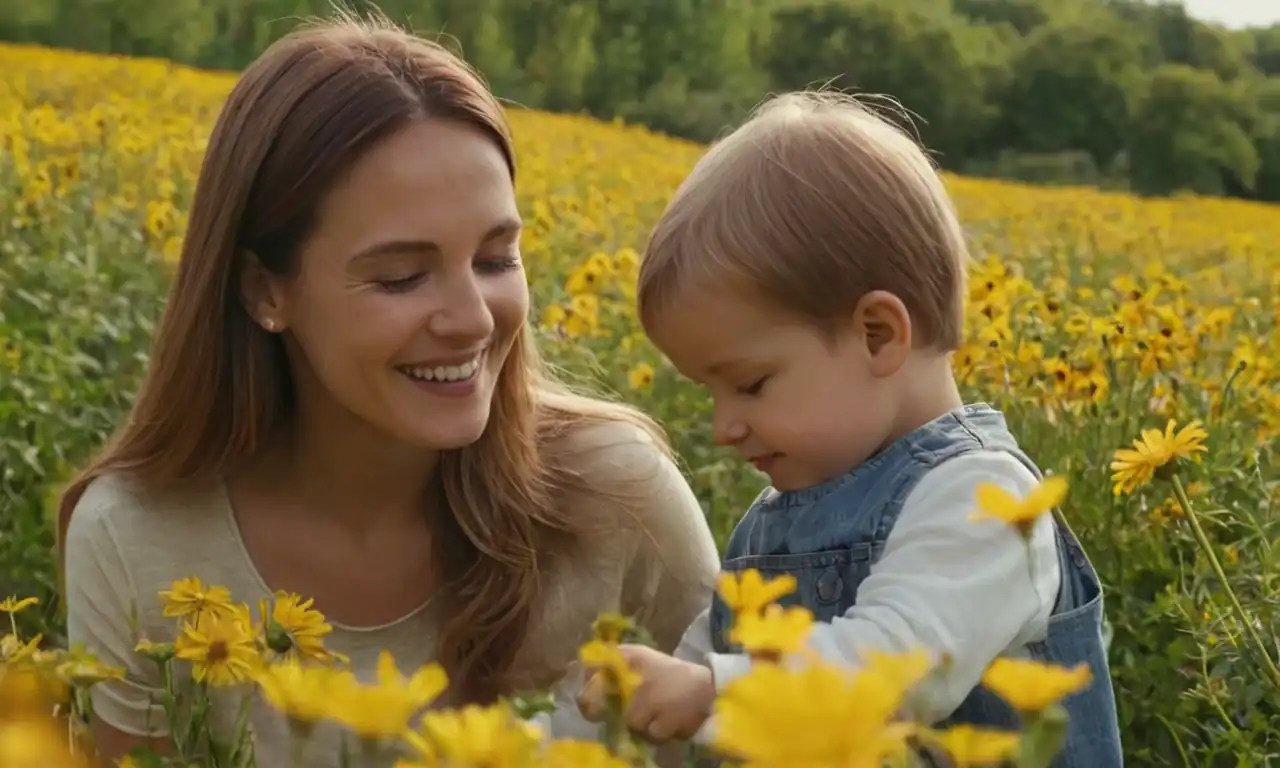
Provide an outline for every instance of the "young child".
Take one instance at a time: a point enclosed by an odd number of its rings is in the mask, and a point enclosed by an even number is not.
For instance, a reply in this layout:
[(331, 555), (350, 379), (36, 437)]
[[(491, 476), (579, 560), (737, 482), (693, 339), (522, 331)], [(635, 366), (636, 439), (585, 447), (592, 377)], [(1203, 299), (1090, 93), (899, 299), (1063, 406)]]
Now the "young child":
[[(1104, 638), (1100, 582), (1079, 543), (1058, 515), (1040, 517), (1026, 541), (1009, 525), (972, 520), (978, 486), (991, 482), (1021, 498), (1043, 477), (1020, 449), (1001, 414), (986, 404), (963, 404), (953, 377), (949, 355), (961, 343), (967, 252), (961, 227), (936, 170), (913, 139), (853, 99), (836, 94), (794, 93), (775, 98), (701, 159), (655, 228), (640, 270), (637, 301), (645, 331), (682, 374), (706, 387), (714, 401), (714, 436), (772, 480), (738, 524), (724, 554), (724, 570), (758, 569), (765, 577), (792, 574), (799, 589), (782, 603), (806, 606), (818, 621), (808, 645), (821, 656), (856, 668), (866, 649), (900, 652), (922, 647), (949, 661), (913, 698), (913, 715), (935, 725), (959, 722), (1016, 729), (1014, 712), (978, 683), (986, 667), (1000, 655), (1024, 655), (1065, 665), (1089, 664), (1092, 686), (1067, 701), (1071, 734), (1058, 766), (1106, 768), (1123, 764)], [(623, 649), (644, 680), (628, 713), (629, 725), (654, 740), (706, 738), (714, 697), (749, 668), (749, 659), (727, 644), (732, 615), (718, 596), (712, 608), (690, 627), (674, 658), (637, 645)], [(589, 718), (600, 711), (590, 685), (579, 702)]]

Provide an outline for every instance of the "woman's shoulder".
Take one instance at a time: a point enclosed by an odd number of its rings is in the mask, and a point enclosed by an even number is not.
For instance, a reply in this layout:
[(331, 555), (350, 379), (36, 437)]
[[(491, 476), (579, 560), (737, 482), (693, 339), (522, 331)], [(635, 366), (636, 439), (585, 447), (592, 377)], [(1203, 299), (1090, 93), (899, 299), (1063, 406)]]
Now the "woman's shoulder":
[(617, 413), (586, 418), (567, 424), (557, 439), (554, 449), (561, 465), (571, 474), (581, 478), (590, 486), (607, 489), (646, 483), (670, 483), (672, 472), (679, 475), (675, 459), (658, 427), (644, 422), (643, 417), (635, 417), (623, 410)]
[(72, 510), (65, 532), (65, 556), (69, 577), (91, 573), (97, 579), (110, 572), (141, 592), (152, 592), (184, 577), (199, 576), (206, 580), (232, 578), (231, 563), (243, 570), (238, 541), (220, 485), (200, 484), (170, 491), (152, 491), (125, 473), (105, 473), (89, 482)]
[(616, 419), (588, 419), (563, 431), (555, 460), (561, 471), (562, 502), (572, 506), (579, 520), (594, 519), (608, 528), (638, 529), (660, 538), (687, 535), (690, 530), (707, 527), (702, 508), (678, 462), (661, 433), (642, 419), (630, 419), (625, 412)]
[(183, 527), (190, 522), (210, 518), (209, 511), (220, 505), (219, 485), (212, 483), (192, 484), (179, 489), (163, 491), (150, 490), (129, 472), (109, 471), (95, 477), (86, 484), (74, 505), (68, 527), (68, 536), (73, 531), (106, 527), (122, 532), (138, 529), (162, 533), (177, 525)]
[(569, 481), (560, 502), (566, 505), (575, 519), (583, 522), (583, 536), (577, 562), (591, 567), (576, 566), (571, 594), (584, 596), (599, 595), (602, 583), (618, 590), (608, 601), (590, 603), (591, 621), (603, 605), (635, 617), (656, 636), (665, 650), (673, 649), (687, 626), (707, 606), (720, 560), (702, 506), (662, 436), (647, 421), (624, 409), (614, 418), (584, 420), (561, 432), (563, 466)]

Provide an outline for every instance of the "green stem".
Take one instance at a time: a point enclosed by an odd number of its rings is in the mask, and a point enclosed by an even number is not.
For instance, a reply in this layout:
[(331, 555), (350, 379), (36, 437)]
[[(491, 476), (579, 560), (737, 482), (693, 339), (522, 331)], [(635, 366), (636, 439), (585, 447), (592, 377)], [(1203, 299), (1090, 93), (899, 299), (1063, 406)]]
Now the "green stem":
[(162, 700), (169, 733), (169, 738), (179, 758), (185, 760), (187, 755), (185, 747), (185, 736), (180, 733), (177, 706), (177, 696), (174, 690), (175, 681), (173, 676), (171, 663), (165, 662), (162, 666), (163, 688)]
[(1200, 650), (1202, 674), (1205, 680), (1206, 690), (1206, 694), (1212, 706), (1222, 719), (1225, 726), (1235, 735), (1239, 736), (1239, 731), (1219, 701), (1217, 692), (1213, 688), (1212, 682), (1208, 668), (1208, 662), (1207, 655), (1202, 647)]
[(1216, 417), (1225, 413), (1232, 391), (1232, 387), (1239, 374), (1245, 369), (1243, 365), (1237, 365), (1224, 385), (1222, 396), (1222, 400), (1220, 404), (1218, 414), (1212, 414)]
[(1168, 734), (1179, 754), (1183, 763), (1183, 768), (1192, 768), (1188, 755), (1176, 730), (1167, 718), (1161, 715), (1157, 715), (1157, 719), (1165, 726)]
[(253, 693), (249, 692), (243, 695), (237, 714), (234, 738), (231, 749), (231, 763), (233, 767), (242, 765), (243, 750), (247, 750), (251, 747), (252, 735), (249, 728), (252, 709)]
[(1043, 711), (1025, 716), (1020, 746), (1015, 762), (1016, 768), (1049, 768), (1066, 742), (1069, 724), (1069, 719), (1064, 709), (1059, 705), (1055, 704)]
[(292, 760), (292, 768), (303, 768), (305, 748), (310, 738), (313, 729), (310, 723), (305, 724), (293, 722), (290, 729), (292, 740), (291, 748)]
[[(1127, 382), (1121, 413), (1120, 426), (1120, 436), (1128, 435), (1133, 401), (1137, 384), (1136, 380), (1128, 377), (1133, 369), (1130, 364), (1124, 372)], [(1108, 547), (1113, 573), (1117, 575), (1117, 590), (1123, 594), (1127, 588), (1123, 558), (1124, 547), (1114, 546)], [(1106, 527), (1107, 541), (1115, 541), (1114, 531), (1118, 516), (1122, 510), (1122, 505), (1117, 503), (1117, 497), (1112, 493), (1110, 508), (1107, 518)], [(1121, 375), (1120, 371), (1121, 363), (1115, 362), (1114, 353), (1111, 360), (1117, 372), (1114, 386), (1118, 386)], [(1117, 444), (1122, 443), (1123, 439), (1118, 439)]]
[(1280, 690), (1280, 671), (1267, 648), (1258, 634), (1251, 617), (1246, 611), (1229, 581), (1188, 498), (1180, 479), (1175, 474), (1172, 478), (1173, 489), (1193, 532), (1198, 544), (1206, 556), (1213, 571), (1223, 587), (1239, 620), (1244, 626), (1247, 633), (1257, 652), (1262, 658), (1273, 685)]
[(620, 703), (615, 696), (609, 696), (608, 709), (605, 715), (604, 730), (604, 743), (609, 752), (615, 756), (620, 756), (625, 729)]

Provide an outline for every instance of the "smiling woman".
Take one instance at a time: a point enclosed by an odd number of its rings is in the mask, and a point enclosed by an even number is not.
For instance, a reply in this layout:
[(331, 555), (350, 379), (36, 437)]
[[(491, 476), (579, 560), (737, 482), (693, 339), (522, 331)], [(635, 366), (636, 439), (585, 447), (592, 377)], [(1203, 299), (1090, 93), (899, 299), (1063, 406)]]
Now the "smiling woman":
[[(530, 297), (520, 257), (515, 162), (503, 111), (476, 74), (443, 49), (382, 24), (346, 20), (302, 29), (273, 46), (241, 76), (215, 127), (197, 185), (185, 245), (156, 339), (148, 378), (125, 425), (65, 493), (60, 516), (70, 638), (130, 674), (94, 690), (95, 728), (103, 758), (111, 761), (139, 742), (164, 747), (165, 731), (155, 672), (133, 650), (139, 641), (172, 641), (173, 628), (153, 596), (181, 578), (222, 585), (250, 606), (280, 590), (313, 597), (334, 628), (326, 643), (365, 678), (386, 649), (408, 670), (438, 659), (451, 677), (445, 704), (485, 700), (562, 680), (598, 614), (613, 610), (633, 615), (668, 652), (709, 601), (718, 557), (700, 508), (651, 420), (629, 408), (572, 394), (547, 378), (526, 323)], [(259, 765), (288, 764), (289, 730), (281, 715), (259, 701), (252, 712)], [(310, 741), (306, 765), (337, 765), (336, 734), (322, 729)], [(580, 723), (569, 701), (552, 719), (556, 730)], [(214, 719), (230, 725), (237, 701), (225, 699)]]
[[(511, 171), (505, 151), (490, 136), (455, 118), (411, 121), (365, 151), (318, 203), (313, 229), (298, 248), (302, 256), (297, 266), (281, 263), (280, 246), (252, 244), (246, 250), (240, 284), (249, 316), (289, 331), (282, 338), (300, 403), (323, 403), (332, 396), (366, 424), (408, 446), (454, 449), (475, 443), (487, 425), (499, 377), (522, 331), (529, 307), (529, 293), (518, 251), (520, 226)], [(419, 463), (421, 450), (411, 450), (405, 460)], [(464, 380), (457, 376), (463, 366), (471, 371)], [(279, 219), (263, 224), (279, 228)]]

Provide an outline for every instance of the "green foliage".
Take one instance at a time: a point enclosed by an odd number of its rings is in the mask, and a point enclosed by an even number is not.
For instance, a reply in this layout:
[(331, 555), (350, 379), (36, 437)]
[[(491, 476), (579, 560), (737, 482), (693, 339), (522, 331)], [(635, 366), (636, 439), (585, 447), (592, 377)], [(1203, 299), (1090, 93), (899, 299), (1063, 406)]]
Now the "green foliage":
[[(5, 361), (0, 361), (0, 506), (5, 532), (0, 538), (0, 594), (52, 594), (56, 585), (50, 567), (55, 496), (71, 471), (106, 439), (136, 392), (163, 293), (164, 277), (138, 236), (139, 223), (110, 215), (94, 216), (92, 199), (79, 198), (62, 206), (59, 217), (21, 224), (16, 218), (0, 227), (0, 347)], [(54, 619), (57, 606), (48, 600), (19, 616), (19, 620), (44, 622)], [(0, 157), (0, 195), (7, 194), (4, 182), (14, 180)]]
[(1205, 193), (1221, 194), (1231, 182), (1246, 190), (1255, 189), (1260, 167), (1258, 150), (1248, 128), (1258, 117), (1255, 103), (1244, 96), (1236, 85), (1223, 83), (1213, 71), (1195, 69), (1179, 63), (1160, 66), (1151, 78), (1147, 91), (1137, 108), (1131, 135), (1130, 157), (1134, 187), (1139, 192), (1158, 193), (1172, 189), (1184, 189)]
[[(500, 96), (526, 106), (625, 119), (678, 135), (708, 141), (742, 118), (767, 92), (819, 84), (894, 96), (913, 117), (914, 129), (950, 171), (982, 173), (1042, 168), (1045, 154), (1086, 152), (1108, 180), (1129, 172), (1137, 190), (1160, 194), (1182, 190), (1280, 201), (1280, 162), (1273, 119), (1241, 123), (1235, 114), (1166, 119), (1172, 106), (1191, 103), (1211, 107), (1226, 98), (1234, 109), (1253, 109), (1280, 77), (1280, 27), (1232, 32), (1192, 19), (1179, 4), (1123, 0), (534, 0), (381, 0), (376, 4), (385, 15), (454, 46), (484, 73)], [(45, 0), (0, 1), (0, 39), (169, 59), (214, 68), (240, 68), (302, 18), (329, 13), (334, 0)], [(1211, 80), (1168, 67), (1181, 65), (1234, 89), (1228, 99)], [(1039, 158), (1026, 163), (1013, 159), (1024, 153)], [(1090, 173), (1067, 181), (1094, 183)]]
[(1084, 150), (1099, 167), (1109, 164), (1124, 147), (1131, 121), (1130, 110), (1141, 76), (1139, 48), (1128, 33), (1118, 24), (1107, 26), (1073, 21), (1042, 26), (1030, 33), (1011, 65), (1016, 74), (1002, 96), (1005, 135), (1018, 138), (1025, 151), (1044, 153)]

